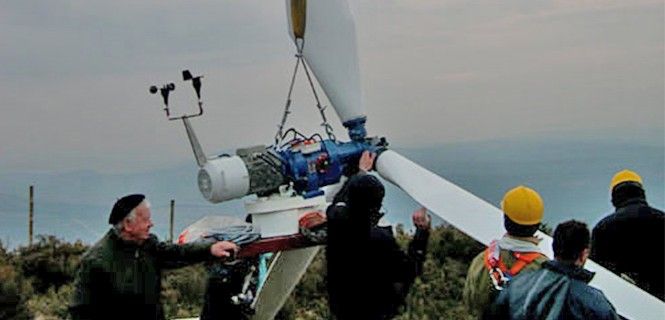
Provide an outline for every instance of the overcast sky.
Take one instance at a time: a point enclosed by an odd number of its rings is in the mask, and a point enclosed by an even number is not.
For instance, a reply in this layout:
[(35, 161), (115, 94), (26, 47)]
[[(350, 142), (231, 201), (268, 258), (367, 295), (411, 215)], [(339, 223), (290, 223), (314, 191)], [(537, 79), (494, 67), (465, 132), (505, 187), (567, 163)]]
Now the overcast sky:
[[(181, 123), (165, 121), (160, 97), (148, 94), (150, 84), (177, 83), (171, 107), (178, 113), (194, 109), (193, 89), (181, 81), (180, 71), (187, 68), (196, 74), (204, 74), (203, 93), (206, 115), (192, 121), (207, 153), (272, 142), (283, 107), (294, 62), (292, 44), (287, 34), (284, 2), (280, 0), (125, 0), (103, 1), (77, 0), (3, 0), (0, 7), (0, 171), (58, 171), (89, 169), (104, 172), (129, 172), (170, 165), (192, 159)], [(664, 5), (662, 0), (604, 1), (492, 1), (424, 0), (420, 1), (350, 0), (358, 35), (361, 76), (370, 134), (386, 135), (396, 147), (517, 137), (606, 138), (663, 145), (665, 132), (664, 67)], [(292, 107), (295, 113), (289, 123), (311, 132), (319, 122), (311, 98), (300, 90)], [(347, 137), (340, 125), (336, 125), (337, 136)]]

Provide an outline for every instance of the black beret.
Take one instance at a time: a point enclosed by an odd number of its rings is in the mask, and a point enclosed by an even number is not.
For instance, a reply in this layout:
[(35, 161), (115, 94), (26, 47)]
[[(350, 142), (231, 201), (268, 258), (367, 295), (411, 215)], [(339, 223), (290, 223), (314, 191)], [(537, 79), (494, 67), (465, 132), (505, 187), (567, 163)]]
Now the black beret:
[(109, 224), (116, 224), (121, 221), (135, 208), (146, 198), (143, 194), (132, 194), (123, 197), (116, 201), (113, 207), (109, 217)]

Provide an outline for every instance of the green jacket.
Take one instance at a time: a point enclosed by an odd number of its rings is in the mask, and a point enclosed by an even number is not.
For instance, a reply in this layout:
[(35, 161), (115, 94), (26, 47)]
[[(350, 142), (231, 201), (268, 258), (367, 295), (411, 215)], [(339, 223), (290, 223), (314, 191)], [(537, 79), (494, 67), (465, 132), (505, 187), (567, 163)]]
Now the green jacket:
[(185, 245), (176, 245), (158, 241), (157, 237), (153, 235), (141, 245), (123, 240), (111, 229), (107, 234), (85, 253), (82, 259), (76, 279), (74, 296), (70, 311), (74, 319), (164, 319), (160, 298), (161, 290), (161, 273), (163, 269), (182, 267), (186, 265), (209, 260), (214, 258), (210, 253), (210, 243), (205, 244), (201, 243)]
[[(481, 251), (473, 260), (469, 267), (463, 292), (463, 299), (465, 304), (469, 310), (479, 317), (477, 319), (483, 319), (485, 314), (498, 294), (499, 291), (494, 288), (484, 261), (485, 259), (485, 251)], [(500, 246), (500, 260), (510, 269), (517, 260), (514, 256), (512, 251), (507, 250)], [(525, 266), (519, 274), (540, 269), (542, 263), (548, 260), (546, 256), (542, 256)], [(519, 241), (524, 243), (524, 247), (533, 247), (533, 251), (539, 251), (536, 245), (523, 241), (513, 239), (509, 241), (515, 242)], [(524, 252), (522, 249), (517, 252)]]

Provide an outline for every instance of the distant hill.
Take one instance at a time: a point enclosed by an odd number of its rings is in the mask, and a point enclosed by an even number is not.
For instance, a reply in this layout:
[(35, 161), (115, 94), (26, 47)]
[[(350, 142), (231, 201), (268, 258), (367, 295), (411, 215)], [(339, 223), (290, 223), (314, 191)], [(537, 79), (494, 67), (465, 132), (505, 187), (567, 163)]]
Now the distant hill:
[(452, 145), (446, 145), (436, 148), (405, 149), (401, 151), (412, 159), (493, 204), (498, 205), (505, 191), (518, 184), (527, 184), (540, 192), (544, 199), (546, 208), (545, 219), (553, 224), (573, 217), (594, 224), (611, 209), (610, 197), (608, 188), (610, 179), (616, 171), (629, 167), (641, 174), (644, 179), (648, 200), (652, 205), (662, 208), (665, 203), (665, 145), (639, 145), (607, 141), (574, 141), (560, 140), (538, 141), (504, 141), (497, 141)]

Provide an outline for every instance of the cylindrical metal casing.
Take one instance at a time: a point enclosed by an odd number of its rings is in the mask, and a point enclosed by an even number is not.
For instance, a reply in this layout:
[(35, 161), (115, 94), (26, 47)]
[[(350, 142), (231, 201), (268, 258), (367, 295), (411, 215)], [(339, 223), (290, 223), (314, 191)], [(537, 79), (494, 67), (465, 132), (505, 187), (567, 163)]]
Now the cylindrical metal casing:
[(243, 160), (238, 156), (225, 156), (207, 161), (205, 165), (199, 170), (198, 179), (199, 190), (208, 201), (215, 203), (242, 197), (249, 192), (250, 179), (248, 170)]

